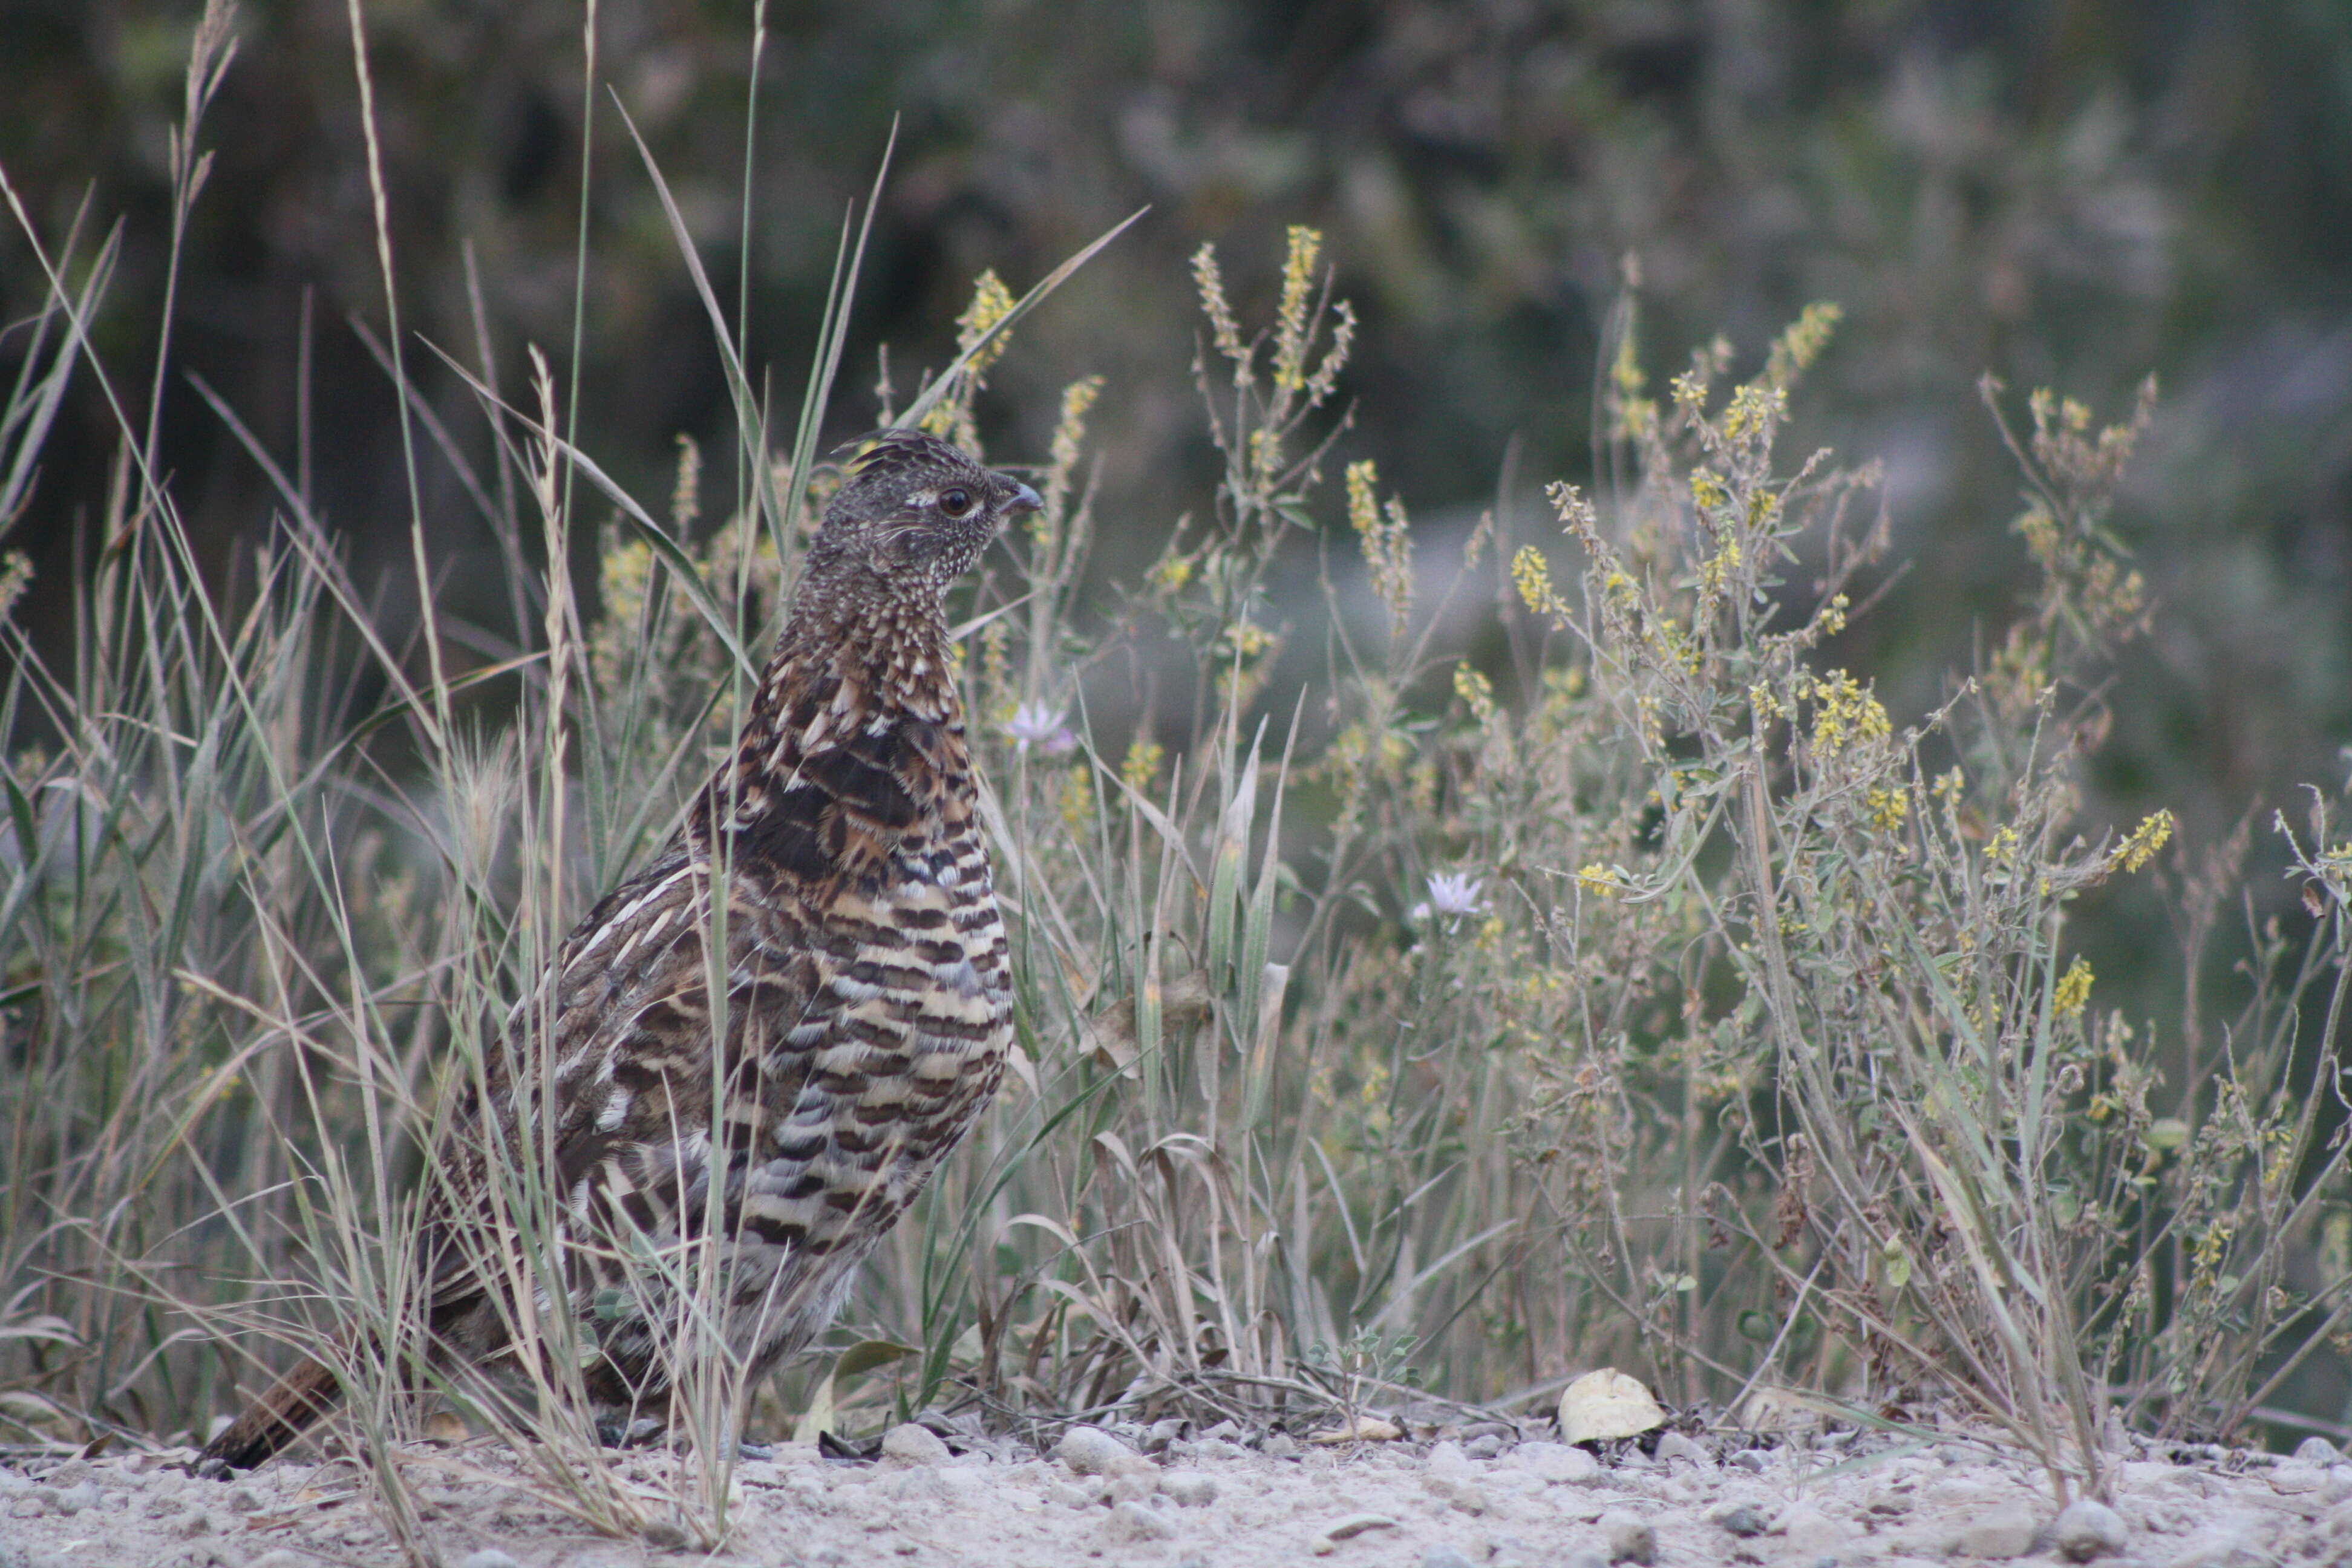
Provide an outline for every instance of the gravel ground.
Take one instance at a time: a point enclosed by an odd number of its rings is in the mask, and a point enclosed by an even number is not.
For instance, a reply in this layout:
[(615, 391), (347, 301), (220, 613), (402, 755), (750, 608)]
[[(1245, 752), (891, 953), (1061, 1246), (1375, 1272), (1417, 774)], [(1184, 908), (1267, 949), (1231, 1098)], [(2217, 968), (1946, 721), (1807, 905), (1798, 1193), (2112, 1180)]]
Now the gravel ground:
[[(1874, 1434), (1761, 1448), (1740, 1437), (1664, 1436), (1649, 1455), (1630, 1445), (1603, 1459), (1580, 1447), (1496, 1438), (1320, 1447), (1277, 1436), (1255, 1448), (1221, 1437), (1076, 1428), (1049, 1457), (999, 1438), (958, 1454), (923, 1427), (893, 1431), (876, 1462), (849, 1462), (792, 1447), (738, 1468), (734, 1531), (716, 1552), (658, 1523), (638, 1541), (603, 1538), (509, 1484), (511, 1455), (478, 1445), (415, 1453), (429, 1538), (445, 1568), (603, 1568), (647, 1563), (1026, 1568), (1063, 1563), (1244, 1568), (1277, 1563), (1350, 1568), (1605, 1568), (1610, 1564), (1922, 1564), (1972, 1560), (2213, 1568), (2352, 1561), (2352, 1464), (2315, 1437), (2293, 1458), (2203, 1448), (2118, 1457), (2109, 1505), (2084, 1501), (2060, 1514), (2032, 1469), (1957, 1445), (1895, 1444)], [(294, 1568), (400, 1562), (352, 1464), (281, 1462), (223, 1482), (190, 1477), (185, 1454), (0, 1459), (0, 1568)], [(657, 1499), (673, 1457), (647, 1451), (615, 1461), (625, 1481)]]

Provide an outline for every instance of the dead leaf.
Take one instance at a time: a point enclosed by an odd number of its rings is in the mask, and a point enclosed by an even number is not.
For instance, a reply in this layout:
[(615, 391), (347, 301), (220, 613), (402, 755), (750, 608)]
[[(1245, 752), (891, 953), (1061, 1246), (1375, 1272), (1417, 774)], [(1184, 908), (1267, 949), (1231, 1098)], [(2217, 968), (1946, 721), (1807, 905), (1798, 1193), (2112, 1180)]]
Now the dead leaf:
[(1310, 1442), (1321, 1445), (1336, 1445), (1352, 1442), (1394, 1442), (1403, 1436), (1402, 1428), (1381, 1415), (1365, 1414), (1357, 1415), (1342, 1426), (1315, 1433), (1310, 1437)]
[(1667, 1414), (1642, 1382), (1609, 1367), (1579, 1376), (1562, 1392), (1558, 1415), (1564, 1443), (1573, 1444), (1635, 1436), (1665, 1424)]

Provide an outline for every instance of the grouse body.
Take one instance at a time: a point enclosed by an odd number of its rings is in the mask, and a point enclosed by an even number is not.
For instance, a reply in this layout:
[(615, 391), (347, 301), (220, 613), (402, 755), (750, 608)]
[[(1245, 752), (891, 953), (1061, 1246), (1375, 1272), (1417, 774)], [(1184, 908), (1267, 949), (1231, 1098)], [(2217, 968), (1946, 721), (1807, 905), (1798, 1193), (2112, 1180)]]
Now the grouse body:
[[(1011, 980), (944, 617), (943, 595), (1009, 517), (1039, 506), (1033, 489), (924, 434), (887, 429), (863, 441), (809, 548), (787, 621), (732, 754), (692, 799), (681, 828), (654, 861), (604, 897), (565, 939), (539, 994), (518, 1006), (480, 1085), (462, 1099), (439, 1156), (444, 1178), (422, 1234), (434, 1356), (489, 1369), (515, 1352), (491, 1163), (530, 1137), (547, 1151), (562, 1207), (562, 1268), (572, 1310), (596, 1351), (584, 1382), (603, 1422), (664, 1416), (684, 1310), (643, 1260), (719, 1224), (724, 1306), (719, 1321), (736, 1363), (755, 1377), (831, 1321), (859, 1262), (903, 1213), (997, 1088), (1011, 1031)], [(287, 1376), (206, 1447), (205, 1458), (243, 1468), (268, 1458), (331, 1405), (340, 1391), (334, 1372), (312, 1361)]]

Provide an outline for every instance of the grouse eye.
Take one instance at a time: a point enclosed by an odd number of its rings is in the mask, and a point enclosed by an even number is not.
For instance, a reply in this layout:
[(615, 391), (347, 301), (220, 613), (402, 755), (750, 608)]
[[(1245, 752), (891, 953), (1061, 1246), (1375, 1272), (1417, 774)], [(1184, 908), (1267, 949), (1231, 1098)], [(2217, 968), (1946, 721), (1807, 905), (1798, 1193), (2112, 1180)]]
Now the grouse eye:
[(940, 510), (950, 518), (961, 518), (972, 510), (973, 500), (967, 489), (959, 487), (947, 489), (940, 496), (938, 503)]

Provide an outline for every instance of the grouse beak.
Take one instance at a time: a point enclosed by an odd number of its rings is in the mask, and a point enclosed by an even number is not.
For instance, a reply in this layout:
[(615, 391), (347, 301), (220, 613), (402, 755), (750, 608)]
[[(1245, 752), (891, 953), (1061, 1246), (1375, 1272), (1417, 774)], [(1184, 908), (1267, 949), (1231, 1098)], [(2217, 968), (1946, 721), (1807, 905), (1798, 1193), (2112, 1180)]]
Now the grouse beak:
[(1026, 483), (1015, 482), (1013, 496), (1004, 508), (1006, 517), (1042, 510), (1043, 503), (1037, 492)]

